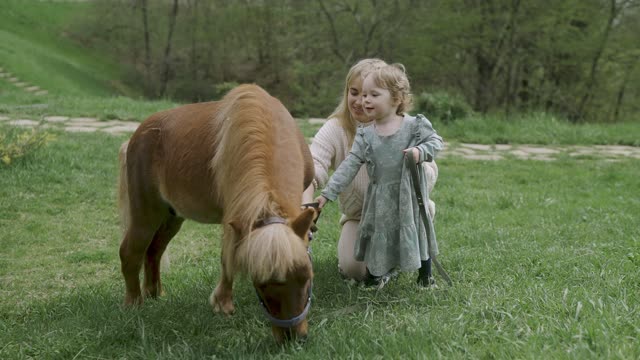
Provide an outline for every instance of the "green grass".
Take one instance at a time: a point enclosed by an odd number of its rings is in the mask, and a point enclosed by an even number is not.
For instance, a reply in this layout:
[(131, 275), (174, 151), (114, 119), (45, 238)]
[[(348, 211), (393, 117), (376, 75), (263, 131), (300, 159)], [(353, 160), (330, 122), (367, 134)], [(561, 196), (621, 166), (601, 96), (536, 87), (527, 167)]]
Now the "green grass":
[(77, 19), (92, 4), (81, 2), (57, 2), (26, 0), (3, 0), (0, 10), (0, 66), (22, 80), (41, 87), (52, 93), (64, 95), (105, 96), (120, 93), (135, 95), (134, 91), (125, 86), (118, 80), (121, 76), (119, 67), (108, 60), (106, 56), (89, 51), (68, 38), (67, 27)]
[(524, 144), (571, 145), (584, 144), (619, 145), (640, 146), (640, 139), (637, 135), (640, 131), (640, 119), (628, 119), (628, 121), (614, 124), (599, 123), (573, 124), (566, 120), (544, 113), (534, 113), (530, 114), (516, 114), (508, 118), (492, 114), (475, 116), (465, 119), (460, 119), (446, 126), (438, 126), (437, 120), (434, 125), (444, 138), (460, 142), (490, 144)]
[(39, 120), (46, 116), (58, 115), (76, 117), (93, 117), (103, 120), (111, 120), (115, 119), (141, 121), (153, 113), (175, 107), (180, 104), (167, 100), (161, 100), (151, 101), (134, 99), (120, 96), (114, 97), (98, 97), (66, 96), (52, 94), (41, 96), (36, 96), (10, 89), (4, 93), (0, 86), (0, 115), (8, 116), (15, 119), (24, 118)]
[(587, 160), (544, 162), (511, 160), (486, 162), (449, 158), (439, 161), (440, 175), (433, 197), (437, 204), (436, 226), (441, 249), (441, 261), (455, 282), (455, 287), (421, 291), (413, 284), (415, 274), (404, 274), (379, 293), (344, 284), (337, 272), (336, 247), (338, 214), (335, 205), (328, 206), (319, 222), (320, 230), (313, 244), (315, 277), (314, 299), (310, 315), (310, 337), (306, 344), (275, 345), (248, 280), (237, 279), (234, 317), (213, 315), (206, 301), (219, 276), (219, 227), (188, 222), (171, 244), (172, 267), (163, 277), (167, 295), (138, 309), (121, 308), (124, 291), (117, 255), (120, 235), (116, 205), (117, 149), (126, 136), (59, 133), (55, 142), (8, 167), (0, 168), (0, 321), (0, 358), (70, 359), (75, 358), (181, 359), (220, 358), (464, 358), (583, 359), (610, 358), (633, 359), (640, 357), (638, 315), (640, 272), (640, 231), (635, 220), (640, 210), (640, 200), (634, 191), (640, 187), (640, 161), (602, 162)]

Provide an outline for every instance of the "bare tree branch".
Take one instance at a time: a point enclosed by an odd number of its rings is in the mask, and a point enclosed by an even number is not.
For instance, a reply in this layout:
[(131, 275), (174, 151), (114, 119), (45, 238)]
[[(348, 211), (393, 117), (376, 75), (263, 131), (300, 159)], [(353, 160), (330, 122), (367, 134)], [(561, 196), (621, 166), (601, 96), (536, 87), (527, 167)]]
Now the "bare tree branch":
[(163, 62), (163, 69), (161, 81), (160, 97), (164, 97), (166, 90), (168, 81), (171, 68), (170, 61), (171, 49), (173, 34), (175, 27), (178, 10), (178, 4), (179, 0), (174, 0), (172, 10), (169, 19), (169, 29), (167, 37), (167, 41), (164, 53)]

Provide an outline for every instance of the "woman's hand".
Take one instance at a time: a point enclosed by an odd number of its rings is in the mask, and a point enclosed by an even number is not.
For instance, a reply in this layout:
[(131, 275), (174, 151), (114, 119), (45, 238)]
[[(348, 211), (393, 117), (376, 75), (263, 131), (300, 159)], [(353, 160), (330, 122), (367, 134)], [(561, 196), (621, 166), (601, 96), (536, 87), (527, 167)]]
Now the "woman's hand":
[(321, 195), (314, 200), (319, 204), (318, 208), (321, 209), (322, 209), (325, 204), (327, 203), (328, 199)]
[(410, 152), (414, 155), (413, 156), (415, 162), (418, 163), (420, 159), (420, 154), (419, 150), (415, 147), (411, 147), (402, 151), (406, 154)]

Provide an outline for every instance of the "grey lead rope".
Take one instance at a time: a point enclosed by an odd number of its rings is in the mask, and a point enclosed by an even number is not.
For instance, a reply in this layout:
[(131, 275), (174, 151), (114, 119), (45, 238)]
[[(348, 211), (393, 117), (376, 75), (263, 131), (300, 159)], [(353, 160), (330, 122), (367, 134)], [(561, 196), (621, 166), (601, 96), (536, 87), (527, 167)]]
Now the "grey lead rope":
[[(428, 218), (425, 201), (420, 187), (420, 183), (418, 171), (418, 167), (415, 162), (412, 153), (408, 153), (404, 155), (406, 164), (406, 165), (410, 170), (413, 186), (417, 197), (420, 215), (428, 235), (431, 225)], [(434, 250), (433, 238), (427, 235), (427, 248), (428, 254), (440, 275), (452, 287), (452, 282), (449, 276), (437, 259)]]

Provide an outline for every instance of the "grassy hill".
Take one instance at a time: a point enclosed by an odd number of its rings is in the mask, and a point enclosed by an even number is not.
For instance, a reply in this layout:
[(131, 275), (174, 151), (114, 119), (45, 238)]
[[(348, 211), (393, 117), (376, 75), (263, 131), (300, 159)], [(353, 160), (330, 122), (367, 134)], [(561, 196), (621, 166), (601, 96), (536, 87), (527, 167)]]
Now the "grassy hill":
[[(36, 96), (8, 81), (7, 77), (0, 78), (0, 115), (15, 119), (21, 118), (38, 119), (48, 115), (89, 116), (103, 119), (142, 120), (154, 112), (178, 105), (169, 99), (152, 101), (142, 98), (139, 92), (124, 85), (120, 79), (124, 78), (121, 66), (110, 60), (109, 54), (101, 54), (72, 40), (68, 35), (70, 26), (92, 9), (92, 2), (72, 1), (2, 0), (0, 6), (0, 68), (30, 85), (37, 86), (48, 91), (46, 95)], [(631, 120), (625, 123), (613, 124), (588, 124), (576, 125), (550, 114), (533, 113), (504, 116), (494, 114), (478, 115), (447, 124), (432, 118), (440, 134), (449, 142), (505, 143), (566, 144), (615, 144), (640, 146), (640, 141), (636, 135), (640, 128), (640, 122)], [(313, 136), (319, 127), (300, 120), (301, 128), (307, 137)], [(431, 118), (434, 114), (425, 114)]]
[(106, 58), (79, 46), (66, 37), (66, 28), (92, 4), (83, 2), (57, 2), (26, 0), (3, 0), (0, 10), (0, 66), (25, 81), (57, 94), (70, 95), (108, 96), (128, 92), (130, 96), (136, 93), (119, 85), (116, 91), (117, 80), (120, 76), (117, 64), (110, 63)]
[(18, 78), (20, 82), (39, 87), (47, 91), (47, 95), (35, 96), (9, 81), (7, 76), (0, 78), (0, 113), (15, 118), (39, 119), (48, 115), (89, 116), (105, 119), (141, 120), (156, 111), (177, 105), (170, 101), (150, 101), (142, 99), (139, 92), (122, 84), (121, 66), (109, 60), (108, 54), (100, 54), (73, 41), (67, 36), (69, 27), (93, 5), (89, 2), (20, 0), (3, 0), (0, 9), (0, 67), (5, 73)]

